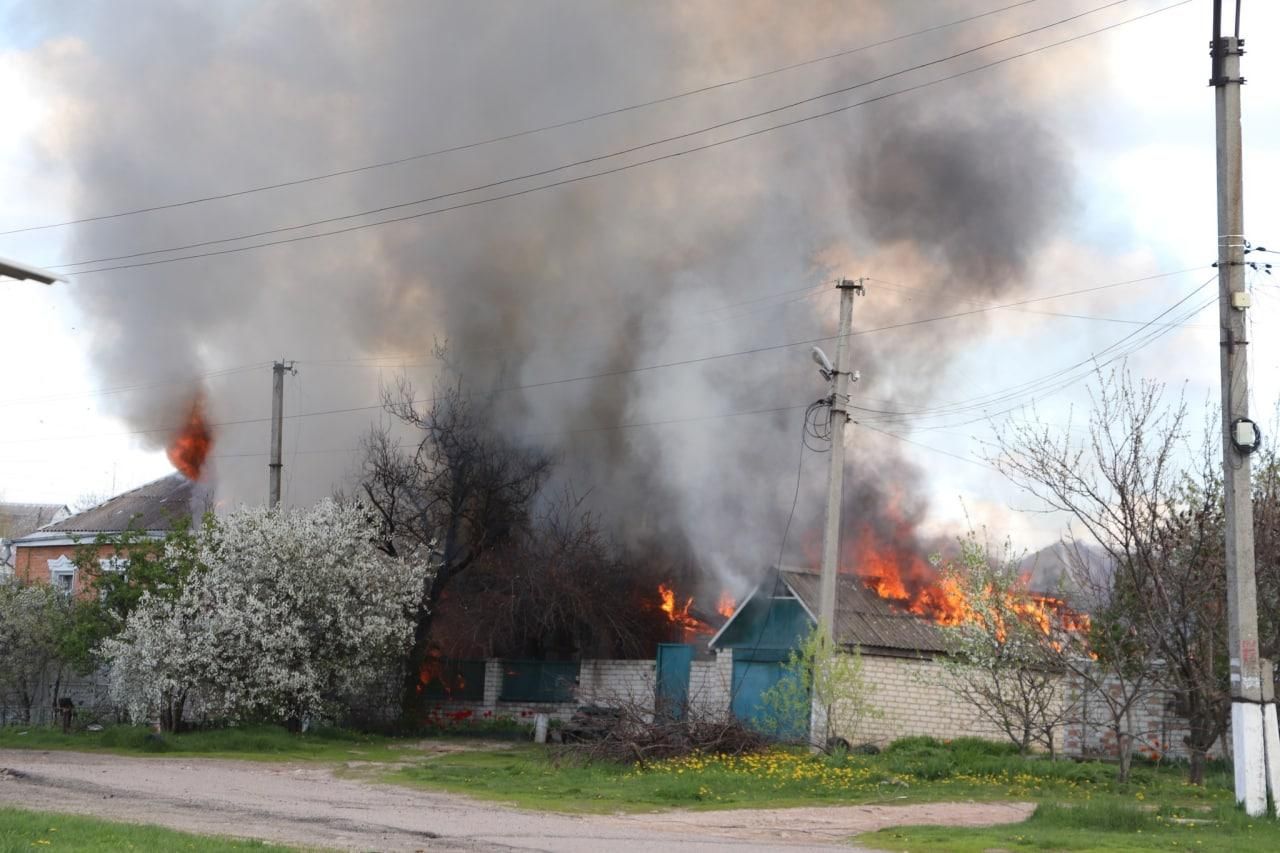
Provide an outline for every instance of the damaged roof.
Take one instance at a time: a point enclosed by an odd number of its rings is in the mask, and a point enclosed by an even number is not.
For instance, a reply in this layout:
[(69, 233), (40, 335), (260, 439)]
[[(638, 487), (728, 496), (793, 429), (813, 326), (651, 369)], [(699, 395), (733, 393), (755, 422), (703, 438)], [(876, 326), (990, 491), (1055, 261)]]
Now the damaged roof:
[[(905, 651), (944, 652), (945, 648), (942, 632), (935, 623), (924, 617), (899, 610), (864, 586), (856, 575), (837, 574), (837, 605), (834, 629), (835, 639), (842, 645), (856, 645), (864, 647)], [(791, 569), (781, 569), (778, 575), (803, 603), (812, 615), (820, 610), (820, 573)]]
[(108, 499), (100, 504), (45, 527), (25, 539), (44, 538), (52, 534), (89, 534), (122, 532), (131, 526), (139, 530), (157, 532), (170, 530), (178, 521), (200, 516), (213, 508), (211, 488), (175, 473)]
[[(820, 574), (814, 571), (785, 567), (770, 571), (755, 590), (709, 642), (712, 648), (732, 647), (749, 649), (753, 654), (767, 648), (790, 647), (816, 623), (820, 607)], [(840, 573), (837, 577), (837, 605), (834, 634), (839, 644), (890, 655), (938, 654), (946, 651), (943, 632), (930, 619), (897, 609), (865, 587), (858, 577)], [(798, 605), (802, 610), (796, 610), (786, 604)]]

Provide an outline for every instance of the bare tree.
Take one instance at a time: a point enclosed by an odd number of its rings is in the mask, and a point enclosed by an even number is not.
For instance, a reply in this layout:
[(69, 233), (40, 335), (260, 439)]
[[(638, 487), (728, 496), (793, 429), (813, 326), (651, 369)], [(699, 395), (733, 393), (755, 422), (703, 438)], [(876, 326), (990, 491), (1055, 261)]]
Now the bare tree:
[(434, 572), (428, 576), (416, 605), (414, 639), (404, 662), (402, 705), (406, 719), (416, 719), (422, 709), (420, 675), (428, 654), (432, 622), (432, 602), (437, 601), (454, 580), (496, 544), (511, 540), (528, 524), (530, 505), (550, 470), (551, 459), (543, 453), (516, 445), (496, 429), (490, 408), (478, 398), (473, 398), (447, 368), (433, 398), (421, 403), (408, 380), (403, 378), (383, 395), (384, 409), (415, 432), (415, 439), (406, 446), (398, 443), (388, 429), (374, 429), (364, 441), (365, 456), (361, 486), (365, 499), (381, 521), (381, 549), (392, 555), (431, 555)]
[(1135, 383), (1126, 371), (1118, 369), (1099, 375), (1089, 419), (1088, 438), (1077, 443), (1068, 432), (1031, 419), (1017, 421), (999, 433), (992, 464), (1051, 508), (1068, 513), (1105, 552), (1124, 598), (1118, 600), (1129, 623), (1159, 653), (1161, 678), (1173, 689), (1179, 715), (1187, 719), (1192, 782), (1203, 783), (1206, 754), (1225, 730), (1229, 706), (1224, 660), (1226, 650), (1221, 487), (1206, 458), (1203, 469), (1187, 473), (1194, 454), (1186, 453), (1186, 401), (1166, 405), (1164, 385), (1145, 381)]
[(1081, 693), (1075, 704), (1083, 738), (1091, 710), (1100, 707), (1105, 715), (1104, 726), (1113, 734), (1118, 762), (1117, 781), (1124, 782), (1129, 780), (1135, 746), (1149, 742), (1150, 732), (1136, 728), (1135, 715), (1154, 695), (1160, 695), (1159, 650), (1149, 631), (1140, 630), (1133, 617), (1136, 608), (1143, 606), (1131, 585), (1109, 565), (1093, 560), (1084, 542), (1068, 541), (1067, 570), (1073, 592), (1073, 603), (1089, 613), (1087, 619), (1079, 620), (1075, 630), (1063, 633), (1057, 647), (1061, 669), (1068, 674)]
[(671, 629), (664, 613), (657, 607), (656, 588), (663, 579), (661, 559), (633, 559), (603, 533), (593, 514), (586, 507), (586, 495), (578, 496), (567, 488), (551, 501), (528, 529), (482, 557), (483, 571), (471, 572), (458, 581), (439, 628), (455, 648), (444, 651), (456, 657), (461, 653), (518, 657), (570, 656), (631, 658), (652, 656), (655, 644)]
[(947, 687), (1017, 746), (1024, 756), (1035, 746), (1044, 747), (1052, 757), (1056, 755), (1056, 733), (1074, 714), (1073, 704), (1064, 684), (1061, 649), (1074, 625), (1064, 624), (1065, 611), (1030, 593), (1007, 546), (1003, 555), (994, 554), (971, 534), (960, 542), (960, 557), (943, 566), (944, 583), (956, 590), (965, 603), (965, 618), (942, 628), (947, 655), (940, 660), (948, 675)]

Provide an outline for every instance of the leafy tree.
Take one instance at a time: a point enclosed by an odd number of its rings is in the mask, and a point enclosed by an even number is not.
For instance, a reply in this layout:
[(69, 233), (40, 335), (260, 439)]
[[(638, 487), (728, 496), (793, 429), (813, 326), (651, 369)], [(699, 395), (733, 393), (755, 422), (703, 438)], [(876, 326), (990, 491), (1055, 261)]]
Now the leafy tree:
[(188, 577), (200, 567), (197, 543), (202, 534), (207, 535), (217, 520), (209, 512), (196, 527), (189, 518), (181, 520), (159, 541), (132, 523), (127, 529), (118, 533), (100, 534), (90, 543), (79, 544), (74, 558), (80, 577), (88, 579), (92, 595), (75, 599), (70, 604), (70, 617), (61, 640), (61, 654), (71, 667), (82, 674), (97, 670), (102, 664), (98, 651), (103, 641), (118, 634), (144, 597), (171, 599), (179, 595)]
[(863, 661), (859, 649), (842, 650), (828, 640), (823, 626), (818, 626), (792, 651), (782, 669), (782, 677), (761, 695), (761, 723), (771, 735), (790, 740), (811, 727), (809, 741), (816, 747), (829, 750), (837, 744), (856, 744), (860, 740), (862, 727), (867, 720), (878, 718), (882, 713), (871, 703), (871, 687), (863, 676)]
[(23, 723), (31, 722), (33, 710), (39, 701), (56, 699), (50, 691), (60, 669), (59, 642), (67, 620), (67, 604), (61, 595), (47, 584), (24, 585), (12, 581), (0, 582), (0, 705), (18, 708)]
[(201, 568), (190, 573), (176, 597), (144, 592), (119, 636), (103, 642), (103, 652), (111, 666), (111, 691), (135, 721), (158, 718), (166, 729), (180, 728), (186, 707), (195, 700), (209, 716), (225, 718), (270, 718), (296, 728), (304, 719), (331, 712), (385, 672), (386, 661), (402, 654), (412, 635), (412, 615), (427, 571), (424, 563), (389, 557), (376, 547), (378, 528), (363, 507), (329, 500), (310, 510), (243, 510), (201, 527), (190, 554), (176, 545), (166, 551), (166, 559), (178, 562), (192, 558)]
[(960, 558), (943, 566), (944, 582), (958, 592), (967, 606), (964, 620), (942, 627), (947, 654), (942, 660), (951, 690), (1006, 736), (1025, 754), (1038, 744), (1052, 755), (1056, 752), (1055, 732), (1073, 713), (1064, 688), (1060, 660), (1065, 631), (1052, 606), (1031, 597), (1007, 548), (1003, 557), (992, 555), (972, 534), (961, 541)]

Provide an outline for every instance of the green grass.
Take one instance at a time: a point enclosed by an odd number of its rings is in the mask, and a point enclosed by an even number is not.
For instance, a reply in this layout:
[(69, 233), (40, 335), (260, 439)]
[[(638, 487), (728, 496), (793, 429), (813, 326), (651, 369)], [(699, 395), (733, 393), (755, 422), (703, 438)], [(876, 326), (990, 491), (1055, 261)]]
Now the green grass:
[(30, 853), (41, 850), (93, 853), (100, 851), (195, 851), (199, 853), (222, 853), (226, 851), (289, 849), (260, 842), (194, 835), (156, 827), (114, 822), (56, 813), (47, 813), (0, 807), (0, 853)]
[(1267, 853), (1280, 849), (1280, 825), (1268, 818), (1251, 819), (1229, 804), (1195, 809), (1168, 807), (1154, 809), (1110, 798), (1066, 804), (1041, 803), (1031, 818), (1023, 823), (980, 829), (960, 829), (932, 826), (897, 827), (858, 836), (854, 841), (860, 846), (916, 853), (984, 853), (991, 850), (1012, 851), (1232, 851), (1236, 853)]
[(965, 800), (1026, 800), (1038, 802), (1079, 802), (1101, 797), (1144, 804), (1159, 802), (1183, 807), (1231, 803), (1230, 780), (1223, 771), (1214, 772), (1204, 789), (1185, 785), (1181, 768), (1136, 767), (1131, 783), (1115, 783), (1113, 766), (1097, 762), (1051, 761), (1046, 758), (1023, 758), (1003, 745), (965, 738), (945, 744), (929, 739), (914, 739), (893, 745), (880, 755), (811, 756), (802, 750), (775, 749), (767, 753), (746, 757), (695, 756), (640, 768), (604, 763), (587, 764), (531, 746), (498, 751), (469, 751), (444, 754), (381, 776), (387, 781), (457, 792), (531, 808), (581, 812), (642, 811), (675, 807), (701, 809)]
[(99, 732), (74, 732), (64, 735), (57, 729), (46, 727), (0, 727), (0, 748), (52, 749), (103, 752), (130, 755), (160, 755), (217, 757), (253, 760), (364, 761), (394, 761), (403, 759), (405, 749), (421, 739), (397, 739), (336, 729), (321, 729), (302, 734), (293, 734), (280, 727), (262, 725), (160, 735), (142, 727), (110, 726)]

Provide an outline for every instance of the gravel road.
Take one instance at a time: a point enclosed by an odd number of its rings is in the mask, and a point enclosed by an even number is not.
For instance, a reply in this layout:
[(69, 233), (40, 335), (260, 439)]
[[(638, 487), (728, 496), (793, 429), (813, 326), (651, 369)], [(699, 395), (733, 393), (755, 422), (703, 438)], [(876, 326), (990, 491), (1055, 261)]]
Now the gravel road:
[(284, 843), (348, 850), (411, 851), (478, 851), (527, 850), (585, 853), (606, 850), (645, 851), (788, 851), (851, 850), (849, 836), (887, 826), (918, 823), (970, 826), (1020, 821), (1031, 812), (1031, 804), (938, 803), (901, 806), (868, 806), (620, 815), (566, 815), (519, 810), (461, 796), (338, 778), (327, 767), (304, 764), (273, 764), (210, 759), (140, 758), (84, 753), (0, 750), (0, 803), (33, 809), (74, 813), (198, 832), (248, 837)]

